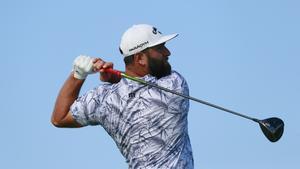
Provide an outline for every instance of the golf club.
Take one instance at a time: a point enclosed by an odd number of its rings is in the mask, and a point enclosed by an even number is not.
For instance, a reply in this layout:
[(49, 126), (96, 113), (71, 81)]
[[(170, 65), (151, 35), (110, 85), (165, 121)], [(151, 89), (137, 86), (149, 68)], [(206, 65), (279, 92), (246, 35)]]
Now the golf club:
[(267, 138), (269, 141), (274, 142), (278, 141), (281, 137), (284, 131), (284, 122), (280, 118), (274, 117), (261, 120), (247, 116), (242, 114), (222, 107), (202, 100), (189, 96), (177, 92), (157, 85), (153, 83), (145, 81), (141, 79), (127, 75), (124, 73), (120, 71), (111, 69), (105, 69), (105, 72), (110, 73), (115, 75), (119, 78), (123, 77), (140, 83), (146, 85), (157, 88), (164, 91), (186, 98), (208, 106), (213, 107), (217, 109), (222, 110), (235, 115), (251, 120), (258, 123), (263, 133)]

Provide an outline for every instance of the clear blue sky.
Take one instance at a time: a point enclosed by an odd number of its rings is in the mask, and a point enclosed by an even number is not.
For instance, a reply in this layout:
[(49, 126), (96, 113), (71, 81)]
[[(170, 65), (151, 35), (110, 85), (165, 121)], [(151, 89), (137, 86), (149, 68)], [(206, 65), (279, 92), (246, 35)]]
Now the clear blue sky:
[[(178, 37), (166, 44), (172, 53), (170, 61), (174, 68), (184, 76), (190, 85), (190, 95), (261, 119), (274, 116), (282, 118), (286, 124), (283, 138), (275, 143), (271, 143), (264, 137), (257, 124), (252, 122), (191, 101), (189, 116), (189, 128), (196, 169), (218, 169), (222, 168), (265, 169), (299, 168), (300, 146), (299, 108), (300, 102), (300, 21), (300, 2), (296, 0), (228, 0), (160, 1), (156, 0), (150, 1), (105, 1), (87, 0), (83, 1), (59, 0), (44, 1), (32, 0), (0, 0), (0, 46), (1, 56), (0, 67), (1, 87), (0, 168), (7, 169), (55, 169), (71, 168), (75, 169), (90, 168), (127, 168), (125, 161), (113, 141), (100, 126), (77, 129), (57, 129), (50, 124), (50, 117), (58, 91), (71, 70), (72, 62), (77, 55), (84, 54), (95, 56), (114, 62), (117, 69), (124, 70), (124, 64), (118, 50), (121, 34), (133, 24), (146, 23), (154, 25), (164, 33), (179, 33)], [(81, 92), (84, 92), (100, 83), (98, 76), (89, 77)]]

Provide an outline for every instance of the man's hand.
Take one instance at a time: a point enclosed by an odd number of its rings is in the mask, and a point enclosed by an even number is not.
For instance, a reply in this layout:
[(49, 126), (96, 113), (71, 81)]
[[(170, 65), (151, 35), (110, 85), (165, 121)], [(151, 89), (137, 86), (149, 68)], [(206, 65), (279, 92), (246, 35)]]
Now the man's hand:
[(98, 72), (100, 72), (100, 80), (105, 82), (116, 83), (120, 81), (120, 78), (119, 78), (115, 75), (108, 73), (104, 71), (105, 69), (112, 68), (113, 70), (113, 63), (111, 62), (106, 62), (103, 60), (99, 58), (93, 58), (88, 56), (80, 55), (74, 61), (73, 65), (73, 69), (74, 77), (77, 79), (84, 79), (89, 75), (87, 74), (92, 74)]
[(81, 80), (86, 78), (88, 74), (96, 73), (93, 70), (93, 62), (95, 59), (91, 57), (82, 55), (80, 55), (74, 60), (73, 65), (73, 69), (74, 77), (77, 79), (81, 79)]
[(106, 69), (110, 68), (113, 69), (113, 63), (111, 62), (106, 62), (99, 58), (97, 58), (92, 62), (94, 63), (93, 67), (93, 71), (96, 72), (100, 72), (100, 80), (105, 82), (116, 83), (120, 81), (120, 77), (119, 79), (116, 75), (109, 73), (105, 72), (105, 68)]

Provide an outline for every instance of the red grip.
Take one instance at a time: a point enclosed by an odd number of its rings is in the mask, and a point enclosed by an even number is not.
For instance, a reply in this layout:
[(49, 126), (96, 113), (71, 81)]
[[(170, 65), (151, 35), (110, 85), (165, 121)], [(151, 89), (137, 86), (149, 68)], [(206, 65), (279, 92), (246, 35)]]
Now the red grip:
[(117, 78), (120, 78), (118, 79), (122, 78), (121, 72), (117, 70), (111, 69), (113, 68), (107, 68), (109, 69), (104, 69), (105, 72), (113, 74), (117, 76)]

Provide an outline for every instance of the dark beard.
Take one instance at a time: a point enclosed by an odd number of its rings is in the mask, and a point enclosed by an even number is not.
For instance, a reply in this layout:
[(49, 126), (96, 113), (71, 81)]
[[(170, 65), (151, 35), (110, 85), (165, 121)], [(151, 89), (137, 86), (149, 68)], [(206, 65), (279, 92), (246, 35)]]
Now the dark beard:
[(149, 56), (148, 55), (149, 70), (151, 75), (154, 76), (159, 79), (160, 78), (171, 74), (171, 66), (168, 61), (168, 60), (163, 58), (155, 59), (157, 58), (152, 58)]

